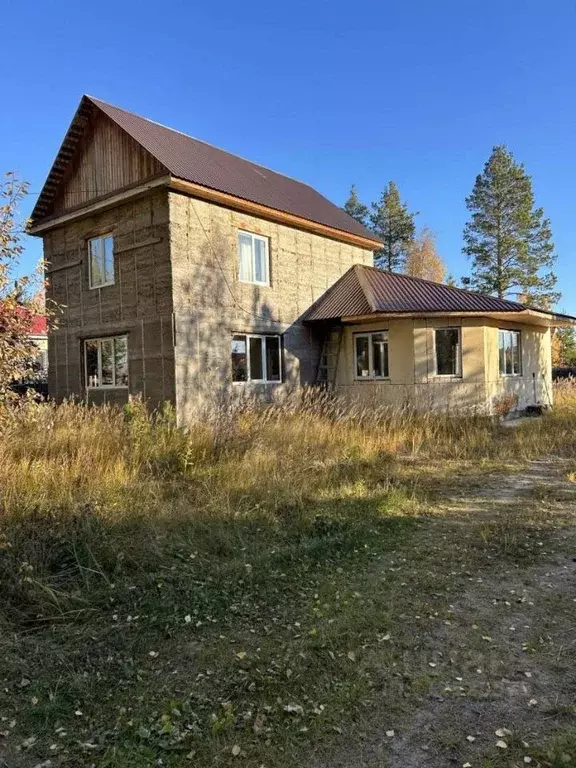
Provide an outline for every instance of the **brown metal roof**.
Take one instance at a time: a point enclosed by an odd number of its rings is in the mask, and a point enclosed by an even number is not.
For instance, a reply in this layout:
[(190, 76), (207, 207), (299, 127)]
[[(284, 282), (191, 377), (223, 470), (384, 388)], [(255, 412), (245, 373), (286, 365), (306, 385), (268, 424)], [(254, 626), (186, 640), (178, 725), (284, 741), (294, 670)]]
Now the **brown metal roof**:
[(49, 214), (49, 203), (68, 161), (94, 107), (103, 112), (159, 161), (171, 175), (180, 179), (303, 218), (344, 232), (351, 233), (378, 243), (376, 236), (344, 211), (306, 184), (256, 164), (199, 140), (89, 96), (84, 96), (32, 215), (33, 220)]
[(522, 312), (531, 308), (519, 303), (406, 275), (388, 272), (372, 267), (356, 265), (348, 270), (332, 287), (315, 302), (305, 314), (303, 319), (307, 321), (336, 320), (345, 317), (363, 316), (372, 314), (419, 313), (435, 313)]

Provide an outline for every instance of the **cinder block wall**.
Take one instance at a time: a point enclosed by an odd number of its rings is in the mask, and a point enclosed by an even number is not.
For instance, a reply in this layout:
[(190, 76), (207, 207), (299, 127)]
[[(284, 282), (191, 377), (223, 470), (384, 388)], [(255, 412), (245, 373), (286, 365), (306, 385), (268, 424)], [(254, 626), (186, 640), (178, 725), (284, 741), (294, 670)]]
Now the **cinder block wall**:
[[(89, 390), (89, 398), (95, 402), (125, 402), (129, 393), (140, 394), (153, 406), (175, 398), (172, 301), (168, 195), (165, 190), (156, 190), (146, 196), (62, 226), (44, 235), (44, 253), (47, 264), (48, 289), (47, 296), (59, 306), (58, 328), (49, 334), (49, 392), (56, 399), (86, 396), (82, 345), (84, 339), (119, 334), (128, 334), (129, 389), (113, 389)], [(88, 266), (88, 238), (113, 232), (115, 251), (115, 285), (89, 289)]]
[[(169, 208), (175, 326), (176, 401), (179, 414), (183, 421), (197, 411), (224, 396), (255, 392), (269, 398), (285, 389), (314, 381), (319, 353), (319, 339), (299, 320), (305, 310), (353, 264), (373, 265), (373, 256), (371, 251), (234, 211), (178, 193), (169, 192)], [(233, 384), (231, 374), (231, 335), (244, 332), (283, 334), (283, 383), (262, 385)], [(269, 238), (270, 286), (264, 287), (238, 282), (238, 233), (241, 229)]]

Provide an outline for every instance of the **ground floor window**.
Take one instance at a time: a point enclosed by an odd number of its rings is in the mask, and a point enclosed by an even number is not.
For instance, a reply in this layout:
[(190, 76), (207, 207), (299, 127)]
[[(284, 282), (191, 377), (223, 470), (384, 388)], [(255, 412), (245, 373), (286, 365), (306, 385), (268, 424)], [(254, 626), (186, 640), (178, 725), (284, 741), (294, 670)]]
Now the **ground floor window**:
[(231, 352), (232, 364), (232, 377), (234, 382), (281, 382), (281, 348), (280, 335), (236, 334), (232, 338)]
[(388, 331), (377, 332), (361, 334), (355, 334), (354, 338), (355, 358), (355, 377), (358, 379), (381, 379), (389, 377), (388, 340)]
[(434, 330), (435, 355), (436, 375), (441, 376), (461, 376), (461, 328), (439, 328)]
[(520, 331), (499, 329), (499, 371), (501, 376), (512, 375), (521, 375), (522, 371), (521, 360), (521, 338)]
[(88, 388), (123, 387), (128, 387), (128, 353), (126, 336), (119, 336), (84, 340), (86, 385)]

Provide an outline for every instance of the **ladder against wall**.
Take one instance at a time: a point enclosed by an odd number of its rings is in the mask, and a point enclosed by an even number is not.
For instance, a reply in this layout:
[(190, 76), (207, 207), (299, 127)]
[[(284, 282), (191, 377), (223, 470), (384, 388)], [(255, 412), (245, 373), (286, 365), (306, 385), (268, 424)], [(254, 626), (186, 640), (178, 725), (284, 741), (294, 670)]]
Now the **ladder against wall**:
[(316, 378), (316, 384), (320, 385), (331, 386), (335, 386), (341, 347), (342, 347), (343, 327), (340, 325), (327, 331), (323, 341)]

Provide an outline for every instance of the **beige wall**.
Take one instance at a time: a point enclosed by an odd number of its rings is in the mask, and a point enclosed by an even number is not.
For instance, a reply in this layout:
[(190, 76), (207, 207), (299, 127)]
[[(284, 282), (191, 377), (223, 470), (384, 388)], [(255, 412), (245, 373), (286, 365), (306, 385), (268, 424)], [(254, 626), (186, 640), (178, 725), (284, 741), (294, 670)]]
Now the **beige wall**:
[[(423, 409), (430, 408), (492, 412), (494, 398), (504, 392), (515, 392), (519, 399), (518, 407), (523, 408), (535, 402), (532, 373), (536, 374), (537, 402), (551, 403), (550, 331), (546, 328), (499, 323), (485, 318), (398, 319), (345, 326), (335, 385), (340, 391), (355, 397), (365, 397), (400, 406), (410, 404)], [(389, 336), (389, 379), (385, 381), (355, 380), (353, 334), (387, 329)], [(462, 351), (462, 377), (436, 377), (435, 372), (434, 347), (434, 327), (461, 327)], [(499, 373), (498, 348), (498, 327), (522, 330), (522, 377), (501, 377)]]
[[(372, 251), (237, 212), (171, 191), (169, 195), (171, 249), (176, 340), (176, 396), (179, 415), (185, 420), (195, 410), (230, 392), (241, 394), (255, 391), (269, 397), (288, 388), (314, 381), (319, 356), (319, 342), (315, 329), (301, 323), (300, 318), (306, 309), (354, 264), (373, 265)], [(230, 347), (232, 333), (283, 333), (284, 355), (283, 385), (232, 384)], [(270, 286), (266, 287), (243, 283), (238, 280), (238, 230), (245, 230), (269, 238)]]
[[(512, 393), (518, 396), (518, 408), (523, 408), (536, 402), (552, 406), (551, 349), (551, 332), (549, 328), (534, 326), (525, 326), (504, 322), (487, 321), (485, 330), (486, 370), (487, 395), (490, 402), (501, 393)], [(521, 330), (522, 376), (499, 377), (499, 367), (498, 328)]]

